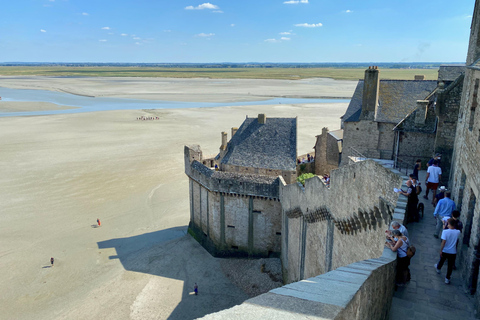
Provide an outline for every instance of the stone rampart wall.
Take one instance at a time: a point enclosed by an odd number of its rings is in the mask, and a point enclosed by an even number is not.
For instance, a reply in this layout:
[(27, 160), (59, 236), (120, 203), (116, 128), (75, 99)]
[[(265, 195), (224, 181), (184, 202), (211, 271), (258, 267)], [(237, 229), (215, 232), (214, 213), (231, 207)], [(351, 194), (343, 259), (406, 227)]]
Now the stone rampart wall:
[(282, 287), (248, 300), (241, 304), (232, 308), (208, 315), (202, 318), (206, 320), (229, 319), (245, 320), (250, 319), (324, 319), (374, 320), (388, 319), (394, 290), (394, 285), (396, 261), (396, 254), (389, 249), (384, 249), (380, 258), (369, 259), (353, 263), (330, 272)]
[(214, 256), (268, 256), (280, 254), (281, 234), (281, 205), (279, 199), (279, 178), (268, 176), (242, 174), (212, 170), (201, 163), (201, 152), (199, 148), (185, 147), (185, 161), (192, 161), (184, 168), (190, 180), (189, 188), (190, 208), (190, 230), (198, 241)]
[(356, 261), (380, 256), (383, 249), (384, 232), (393, 216), (398, 194), (394, 193), (393, 188), (402, 186), (402, 178), (390, 170), (371, 160), (366, 160), (331, 171), (331, 183), (328, 189), (318, 176), (305, 181), (305, 187), (295, 184), (287, 185), (282, 183), (280, 187), (280, 198), (282, 205), (282, 259), (285, 281), (290, 282), (321, 274)]
[[(477, 251), (480, 246), (480, 133), (479, 89), (475, 90), (476, 79), (480, 79), (480, 71), (467, 68), (463, 90), (458, 122), (456, 130), (456, 136), (453, 157), (452, 173), (450, 181), (450, 185), (452, 192), (452, 197), (461, 213), (460, 220), (465, 224), (460, 239), (461, 246), (457, 252), (457, 266), (460, 265), (464, 288), (475, 293), (476, 309), (480, 313), (480, 277), (475, 276), (479, 268), (476, 259)], [(476, 100), (475, 116), (472, 123), (473, 106)]]

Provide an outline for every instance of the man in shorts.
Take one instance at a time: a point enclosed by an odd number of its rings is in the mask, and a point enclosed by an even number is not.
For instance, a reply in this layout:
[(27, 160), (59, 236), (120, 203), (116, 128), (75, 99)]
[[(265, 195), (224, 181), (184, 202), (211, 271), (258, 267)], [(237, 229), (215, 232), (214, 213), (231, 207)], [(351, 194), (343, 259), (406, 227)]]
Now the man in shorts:
[(424, 198), (428, 200), (429, 189), (430, 190), (432, 190), (433, 197), (432, 199), (432, 203), (435, 198), (439, 183), (441, 179), (442, 170), (441, 169), (438, 165), (438, 161), (434, 159), (433, 164), (433, 165), (428, 167), (426, 179), (425, 184), (426, 182), (427, 186), (426, 192)]

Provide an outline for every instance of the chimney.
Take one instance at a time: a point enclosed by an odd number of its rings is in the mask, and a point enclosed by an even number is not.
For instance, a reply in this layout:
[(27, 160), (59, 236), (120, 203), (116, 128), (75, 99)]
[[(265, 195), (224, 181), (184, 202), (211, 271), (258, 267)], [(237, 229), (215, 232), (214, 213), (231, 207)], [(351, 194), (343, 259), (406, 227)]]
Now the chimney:
[(265, 124), (266, 122), (266, 118), (265, 114), (258, 114), (258, 123), (261, 124)]
[(234, 136), (238, 129), (237, 127), (232, 127), (231, 130), (231, 138), (233, 138), (233, 136)]
[(222, 143), (220, 147), (220, 150), (226, 150), (227, 146), (227, 134), (226, 132), (222, 132), (221, 134), (222, 136), (221, 141)]
[(414, 78), (414, 80), (425, 80), (425, 75), (415, 75)]
[(416, 107), (415, 121), (415, 125), (425, 125), (426, 118), (428, 105), (429, 101), (427, 100), (417, 100), (416, 103), (417, 109)]
[(376, 111), (378, 106), (379, 92), (379, 71), (377, 66), (372, 66), (365, 70), (365, 74), (363, 91), (362, 102), (362, 109), (360, 119), (365, 120), (375, 120)]

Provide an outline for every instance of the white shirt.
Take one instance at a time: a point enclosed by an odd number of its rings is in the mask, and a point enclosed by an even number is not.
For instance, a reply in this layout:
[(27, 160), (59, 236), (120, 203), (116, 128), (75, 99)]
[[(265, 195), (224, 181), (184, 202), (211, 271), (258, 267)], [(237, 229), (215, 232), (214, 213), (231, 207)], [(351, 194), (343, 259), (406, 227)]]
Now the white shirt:
[(456, 246), (457, 240), (459, 236), (460, 232), (460, 230), (452, 229), (444, 229), (442, 233), (441, 239), (446, 241), (445, 245), (442, 251), (442, 252), (450, 254), (455, 254), (457, 253)]
[(427, 172), (429, 175), (428, 182), (435, 183), (439, 183), (439, 175), (443, 174), (442, 173), (442, 171), (440, 167), (434, 166), (429, 166)]

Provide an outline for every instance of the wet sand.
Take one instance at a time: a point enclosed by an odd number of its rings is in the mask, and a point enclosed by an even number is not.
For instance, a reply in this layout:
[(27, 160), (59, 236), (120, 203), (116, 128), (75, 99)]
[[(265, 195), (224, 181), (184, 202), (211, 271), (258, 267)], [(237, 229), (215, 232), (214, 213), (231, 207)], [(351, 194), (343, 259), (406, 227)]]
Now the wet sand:
[[(0, 118), (0, 200), (2, 213), (0, 217), (0, 263), (3, 271), (0, 275), (0, 319), (190, 319), (244, 302), (249, 296), (228, 279), (218, 259), (213, 258), (190, 237), (185, 235), (189, 217), (188, 180), (184, 173), (183, 148), (185, 144), (200, 144), (205, 155), (218, 153), (222, 132), (241, 125), (246, 115), (256, 117), (258, 113), (266, 113), (267, 117), (298, 117), (298, 155), (311, 151), (317, 136), (325, 125), (333, 130), (339, 127), (339, 118), (345, 111), (347, 103), (315, 104), (163, 110), (135, 110)], [(346, 97), (353, 92), (349, 82), (336, 91)], [(135, 119), (142, 116), (159, 116), (159, 120), (143, 121)], [(130, 92), (127, 87), (115, 88), (113, 84), (109, 92)], [(93, 89), (79, 86), (74, 89), (91, 95)], [(195, 281), (199, 286), (199, 296), (191, 295)], [(32, 103), (24, 108), (44, 108)], [(50, 257), (55, 257), (55, 266), (50, 268)], [(17, 79), (18, 87), (30, 85)], [(96, 227), (96, 218), (101, 219), (102, 227)], [(195, 96), (196, 87), (188, 96)]]

